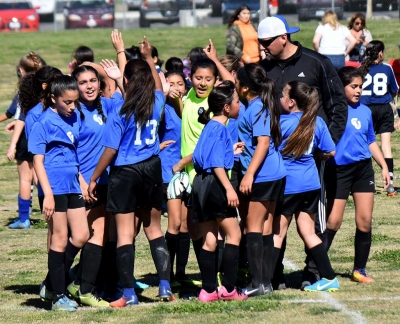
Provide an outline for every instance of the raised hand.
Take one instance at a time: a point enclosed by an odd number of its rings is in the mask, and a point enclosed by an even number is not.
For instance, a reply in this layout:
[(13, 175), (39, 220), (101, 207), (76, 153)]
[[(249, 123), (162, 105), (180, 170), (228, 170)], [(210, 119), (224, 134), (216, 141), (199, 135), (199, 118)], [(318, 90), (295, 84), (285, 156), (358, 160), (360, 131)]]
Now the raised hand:
[(103, 59), (100, 63), (108, 77), (114, 80), (117, 80), (123, 77), (120, 70), (116, 63), (113, 60)]
[(112, 43), (117, 53), (123, 51), (124, 51), (125, 48), (124, 43), (121, 32), (118, 31), (118, 29), (114, 29), (111, 33), (111, 37)]

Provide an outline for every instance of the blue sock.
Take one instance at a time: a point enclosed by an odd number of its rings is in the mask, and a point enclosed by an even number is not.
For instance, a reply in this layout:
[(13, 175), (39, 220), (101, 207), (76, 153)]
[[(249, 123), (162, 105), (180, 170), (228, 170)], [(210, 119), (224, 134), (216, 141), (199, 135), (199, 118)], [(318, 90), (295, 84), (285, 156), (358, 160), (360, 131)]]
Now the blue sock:
[(18, 197), (18, 204), (19, 216), (19, 220), (22, 222), (26, 222), (24, 221), (29, 220), (29, 215), (30, 199), (26, 200), (21, 198), (19, 194)]
[(162, 286), (170, 286), (170, 284), (168, 280), (160, 280), (160, 281), (159, 285)]
[(136, 295), (135, 292), (134, 288), (123, 288), (123, 296), (127, 298), (127, 299), (131, 299), (131, 297)]

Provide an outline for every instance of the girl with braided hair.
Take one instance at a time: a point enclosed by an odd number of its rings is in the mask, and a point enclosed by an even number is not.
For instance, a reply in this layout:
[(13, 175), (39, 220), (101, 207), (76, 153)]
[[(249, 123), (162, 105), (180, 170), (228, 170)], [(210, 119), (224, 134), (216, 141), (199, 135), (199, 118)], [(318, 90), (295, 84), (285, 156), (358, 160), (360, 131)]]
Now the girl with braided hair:
[[(18, 211), (19, 215), (15, 222), (9, 225), (9, 229), (26, 229), (30, 228), (29, 211), (31, 203), (31, 198), (32, 182), (34, 178), (34, 173), (32, 163), (32, 156), (27, 149), (27, 142), (24, 130), (24, 122), (19, 120), (15, 122), (14, 130), (7, 154), (7, 156), (10, 161), (17, 160), (19, 181)], [(17, 74), (20, 78), (20, 83), (26, 77), (33, 74), (41, 68), (43, 64), (39, 56), (32, 52), (29, 53), (21, 58), (17, 66)], [(26, 107), (23, 102), (19, 102), (19, 107), (24, 107), (25, 110), (33, 107)], [(17, 107), (16, 120), (20, 116), (20, 108)]]
[(397, 92), (399, 88), (392, 68), (389, 64), (383, 63), (385, 46), (380, 40), (373, 40), (367, 46), (364, 60), (359, 69), (364, 76), (363, 89), (360, 99), (361, 103), (369, 107), (372, 113), (373, 124), (375, 133), (381, 135), (381, 146), (384, 157), (389, 170), (390, 178), (390, 184), (387, 190), (387, 196), (396, 196), (397, 193), (393, 186), (393, 176), (394, 167), (391, 146), (391, 134), (394, 130), (394, 115), (390, 104), (394, 96)]

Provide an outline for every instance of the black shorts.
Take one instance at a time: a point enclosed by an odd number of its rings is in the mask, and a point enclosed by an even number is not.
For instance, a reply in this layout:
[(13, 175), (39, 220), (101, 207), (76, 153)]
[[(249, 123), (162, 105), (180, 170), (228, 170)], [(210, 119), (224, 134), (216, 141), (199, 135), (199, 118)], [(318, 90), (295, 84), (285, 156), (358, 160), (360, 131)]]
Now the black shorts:
[(26, 138), (25, 131), (23, 130), (20, 136), (16, 146), (16, 150), (15, 159), (19, 161), (22, 161), (33, 162), (33, 154), (28, 151), (28, 142)]
[(240, 161), (235, 161), (233, 167), (231, 171), (231, 176), (230, 181), (234, 189), (238, 194), (239, 190), (240, 183), (243, 177), (241, 171), (241, 165)]
[(129, 213), (134, 212), (138, 209), (146, 209), (150, 210), (153, 208), (161, 209), (163, 201), (163, 187), (161, 162), (158, 156), (154, 156), (146, 160), (132, 165), (117, 166), (113, 166), (110, 171), (108, 187), (108, 197), (106, 210), (115, 213)]
[(350, 193), (365, 192), (365, 193), (370, 192), (374, 193), (375, 191), (374, 172), (372, 166), (372, 159), (368, 159), (347, 165), (335, 166), (337, 165), (326, 165), (324, 175), (326, 186), (326, 195), (327, 199), (347, 199)]
[[(60, 194), (58, 195), (54, 195), (55, 207), (55, 212), (65, 212), (69, 209), (76, 209), (80, 208), (85, 207), (85, 203), (82, 194)], [(38, 196), (39, 202), (40, 210), (43, 211), (43, 206), (44, 196), (40, 196), (39, 198)]]
[(253, 201), (283, 201), (284, 193), (286, 182), (286, 177), (281, 178), (281, 179), (273, 181), (261, 182), (257, 183), (253, 183), (252, 188), (250, 195), (242, 195), (246, 200)]
[(370, 108), (372, 115), (374, 130), (376, 134), (389, 133), (393, 132), (394, 130), (394, 114), (392, 108), (390, 104), (384, 104), (382, 105), (369, 105), (368, 107)]
[(320, 197), (320, 189), (309, 191), (293, 194), (284, 194), (283, 202), (279, 202), (277, 205), (275, 215), (276, 216), (284, 215), (285, 216), (293, 216), (297, 212), (303, 212), (311, 214), (316, 214), (318, 211), (318, 205)]
[(96, 197), (97, 199), (98, 200), (94, 202), (89, 204), (90, 203), (85, 203), (85, 207), (86, 211), (90, 210), (102, 205), (106, 205), (107, 201), (108, 185), (109, 184), (100, 184), (102, 185), (97, 185), (95, 198)]
[(193, 214), (192, 219), (194, 223), (199, 223), (214, 220), (217, 218), (222, 218), (237, 217), (237, 213), (236, 208), (228, 207), (228, 203), (225, 189), (214, 174), (198, 174), (194, 177), (191, 198)]

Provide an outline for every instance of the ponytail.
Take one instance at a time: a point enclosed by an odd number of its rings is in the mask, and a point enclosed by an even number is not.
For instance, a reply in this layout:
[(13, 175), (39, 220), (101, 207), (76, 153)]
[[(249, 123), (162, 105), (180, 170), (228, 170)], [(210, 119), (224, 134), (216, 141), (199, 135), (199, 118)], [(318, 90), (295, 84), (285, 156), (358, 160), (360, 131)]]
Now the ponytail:
[(359, 69), (363, 75), (365, 77), (368, 73), (372, 65), (376, 64), (375, 62), (379, 57), (379, 53), (384, 51), (385, 48), (383, 42), (382, 42), (378, 40), (374, 40), (369, 43), (368, 44), (365, 51), (365, 56), (363, 61)]
[(198, 118), (198, 122), (205, 125), (211, 120), (210, 113), (211, 115), (211, 110), (209, 109), (205, 110), (204, 107), (200, 107), (198, 111), (199, 116)]
[(288, 91), (289, 98), (295, 100), (298, 108), (303, 114), (294, 132), (288, 138), (286, 146), (282, 151), (282, 155), (293, 155), (296, 159), (302, 156), (310, 146), (313, 140), (316, 125), (317, 113), (319, 106), (319, 95), (317, 89), (311, 88), (305, 83), (297, 81), (293, 81), (288, 83), (289, 90)]

